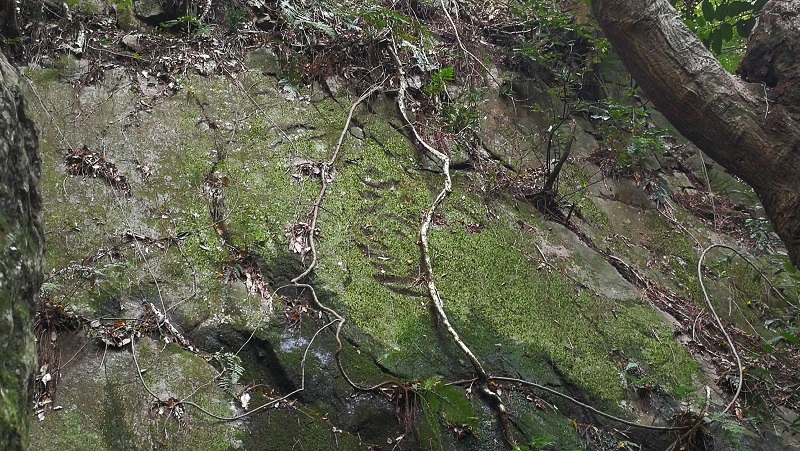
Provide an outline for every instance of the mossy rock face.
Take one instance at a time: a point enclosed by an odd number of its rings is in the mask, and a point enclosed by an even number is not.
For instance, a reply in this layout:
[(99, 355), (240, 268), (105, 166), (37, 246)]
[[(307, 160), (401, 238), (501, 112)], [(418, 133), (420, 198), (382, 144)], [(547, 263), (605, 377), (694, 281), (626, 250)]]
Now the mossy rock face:
[(0, 340), (0, 448), (9, 450), (24, 449), (27, 442), (25, 432), (29, 421), (33, 375), (36, 369), (35, 338), (31, 331), (35, 310), (35, 298), (43, 279), (44, 234), (41, 210), (40, 167), (36, 129), (26, 110), (19, 77), (15, 69), (9, 64), (4, 55), (0, 54), (0, 158), (4, 162), (0, 170), (0, 329), (2, 333)]
[[(309, 214), (321, 187), (312, 169), (332, 156), (354, 97), (321, 98), (312, 102), (287, 100), (259, 70), (237, 74), (237, 84), (221, 78), (186, 78), (183, 90), (143, 104), (133, 91), (146, 85), (109, 70), (102, 84), (77, 90), (32, 72), (33, 85), (47, 110), (33, 109), (42, 131), (44, 215), (48, 237), (49, 299), (87, 318), (137, 319), (151, 302), (188, 338), (195, 351), (176, 345), (174, 336), (150, 329), (135, 341), (139, 370), (128, 347), (110, 350), (82, 333), (59, 339), (62, 356), (76, 356), (61, 372), (55, 410), (33, 428), (31, 439), (38, 449), (139, 449), (167, 446), (172, 449), (363, 449), (370, 446), (445, 449), (495, 449), (504, 439), (494, 411), (478, 394), (444, 389), (448, 381), (473, 379), (473, 368), (432, 311), (420, 261), (420, 219), (442, 187), (443, 175), (403, 134), (394, 99), (380, 96), (355, 110), (358, 130), (348, 134), (332, 169), (317, 223), (317, 266), (307, 279), (321, 303), (344, 316), (341, 351), (335, 337), (336, 324), (312, 301), (309, 291), (287, 286), (312, 260), (292, 252), (293, 229), (311, 221)], [(588, 192), (579, 200), (589, 219), (580, 224), (596, 246), (505, 194), (481, 192), (476, 174), (456, 172), (453, 193), (438, 209), (430, 239), (434, 275), (451, 322), (492, 375), (508, 375), (540, 383), (635, 421), (664, 421), (675, 401), (668, 393), (684, 396), (706, 383), (695, 361), (673, 337), (674, 329), (607, 260), (611, 251), (642, 268), (655, 252), (665, 259), (647, 275), (696, 297), (690, 266), (697, 263), (697, 251), (656, 212), (633, 208)], [(521, 444), (533, 449), (568, 449), (583, 444), (579, 424), (598, 419), (565, 401), (532, 391), (504, 392)], [(129, 185), (129, 194), (100, 177), (65, 175), (64, 155), (84, 146), (113, 164)], [(507, 159), (523, 163), (524, 134), (498, 128), (492, 142), (505, 142)], [(490, 101), (494, 124), (526, 121), (524, 129), (537, 129), (537, 117), (517, 117), (510, 106)], [(190, 401), (184, 419), (162, 414), (151, 396)], [(408, 390), (366, 392), (354, 389), (338, 369), (337, 353), (350, 380), (363, 387), (390, 381)], [(219, 355), (238, 353), (241, 375), (234, 381), (221, 368)], [(235, 422), (215, 420), (244, 414), (241, 394), (251, 394), (248, 409), (292, 395)], [(589, 183), (586, 169), (568, 166), (570, 182)], [(601, 243), (611, 230), (625, 236), (631, 246)], [(642, 396), (636, 385), (646, 379), (664, 395)], [(431, 392), (449, 402), (432, 401)]]

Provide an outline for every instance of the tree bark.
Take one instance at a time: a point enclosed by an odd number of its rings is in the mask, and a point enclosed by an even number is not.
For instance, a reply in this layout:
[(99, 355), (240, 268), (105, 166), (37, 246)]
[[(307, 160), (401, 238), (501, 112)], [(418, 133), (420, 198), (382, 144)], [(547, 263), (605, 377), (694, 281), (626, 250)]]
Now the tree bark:
[(36, 369), (36, 352), (32, 326), (35, 312), (35, 297), (42, 283), (43, 247), (44, 238), (41, 216), (41, 199), (39, 193), (40, 164), (37, 134), (32, 121), (26, 116), (16, 72), (0, 53), (0, 450), (23, 450), (27, 441), (27, 429), (32, 401), (33, 376)]
[[(614, 49), (647, 96), (677, 129), (720, 165), (752, 186), (759, 197), (776, 231), (787, 247), (791, 261), (796, 266), (800, 265), (800, 123), (796, 114), (798, 108), (791, 95), (774, 95), (772, 86), (779, 86), (775, 79), (768, 84), (749, 83), (727, 72), (691, 31), (684, 24), (667, 0), (593, 0), (593, 12)], [(767, 3), (754, 29), (748, 49), (758, 49), (758, 36), (770, 36), (775, 40), (769, 48), (785, 48), (787, 42), (796, 42), (800, 22), (797, 13), (800, 3), (789, 0), (774, 0)], [(767, 58), (753, 59), (752, 64), (768, 66), (776, 62)], [(774, 76), (776, 71), (764, 66), (762, 73)], [(798, 49), (789, 48), (792, 62)], [(775, 29), (780, 29), (785, 35), (775, 38)], [(788, 77), (785, 70), (779, 77)]]

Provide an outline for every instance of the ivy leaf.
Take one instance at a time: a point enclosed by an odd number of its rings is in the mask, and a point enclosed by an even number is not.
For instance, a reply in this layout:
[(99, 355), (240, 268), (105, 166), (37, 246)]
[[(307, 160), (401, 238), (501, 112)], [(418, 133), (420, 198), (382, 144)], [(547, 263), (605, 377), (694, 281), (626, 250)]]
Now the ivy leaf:
[(717, 55), (721, 53), (723, 40), (722, 35), (718, 30), (715, 32), (711, 33), (710, 37), (711, 43), (711, 51)]
[(735, 24), (739, 36), (745, 37), (749, 36), (750, 33), (755, 24), (755, 17), (749, 17), (749, 18), (739, 21)]
[(434, 383), (424, 383), (420, 392), (423, 399), (423, 409), (431, 413), (438, 413), (451, 425), (466, 428), (471, 430), (477, 427), (477, 414), (472, 404), (466, 397), (463, 391), (456, 387), (441, 384), (439, 379), (436, 379)]
[(720, 27), (719, 31), (721, 38), (722, 41), (729, 41), (733, 36), (733, 27), (730, 23), (724, 22)]
[(701, 7), (702, 14), (707, 21), (711, 21), (714, 20), (714, 16), (715, 10), (713, 5), (710, 0), (703, 0)]
[(741, 1), (734, 1), (729, 3), (727, 7), (727, 12), (729, 17), (734, 17), (738, 15), (746, 12), (750, 12), (754, 10), (754, 5), (747, 2)]

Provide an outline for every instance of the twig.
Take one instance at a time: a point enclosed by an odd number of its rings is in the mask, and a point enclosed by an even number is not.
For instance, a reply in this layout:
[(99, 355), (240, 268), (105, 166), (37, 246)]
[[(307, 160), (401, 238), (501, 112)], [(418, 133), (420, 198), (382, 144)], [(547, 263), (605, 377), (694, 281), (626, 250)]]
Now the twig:
[[(191, 401), (179, 400), (176, 405), (192, 406), (207, 415), (221, 421), (235, 421), (248, 416), (260, 410), (264, 409), (282, 401), (305, 389), (305, 364), (307, 359), (308, 351), (321, 331), (333, 324), (335, 320), (319, 328), (312, 337), (304, 351), (301, 363), (301, 386), (289, 393), (276, 399), (272, 400), (242, 414), (231, 417), (224, 417), (213, 413), (201, 406)], [(161, 402), (161, 400), (150, 388), (144, 380), (143, 373), (136, 356), (135, 345), (135, 337), (136, 331), (131, 337), (131, 349), (134, 362), (137, 370), (137, 374), (141, 384), (148, 393), (156, 400)]]
[(321, 167), (320, 177), (322, 186), (319, 193), (312, 208), (311, 216), (310, 231), (308, 238), (311, 250), (312, 260), (307, 269), (290, 281), (294, 284), (296, 284), (310, 273), (316, 267), (318, 255), (316, 251), (314, 235), (321, 206), (327, 191), (328, 182), (327, 177), (330, 169), (333, 165), (338, 157), (345, 135), (347, 131), (355, 109), (360, 103), (374, 93), (384, 83), (385, 79), (369, 89), (353, 103), (339, 139), (329, 162), (322, 164)]
[(451, 25), (457, 42), (462, 51), (477, 61), (483, 68), (490, 77), (495, 78), (494, 76), (486, 65), (465, 47), (460, 37), (455, 23), (448, 11), (446, 6), (443, 0), (439, 0), (443, 11)]
[(570, 137), (567, 143), (564, 151), (561, 155), (558, 161), (548, 176), (544, 184), (542, 191), (546, 193), (550, 193), (560, 173), (563, 166), (570, 154), (575, 138), (577, 122), (573, 121), (570, 128)]
[(495, 381), (506, 381), (529, 386), (549, 393), (555, 395), (575, 404), (592, 412), (619, 423), (634, 427), (652, 430), (669, 431), (684, 430), (689, 428), (689, 426), (654, 426), (639, 424), (620, 418), (602, 411), (578, 400), (570, 396), (548, 387), (521, 379), (508, 377), (494, 376), (490, 376), (488, 380)]
[(77, 351), (75, 353), (66, 363), (62, 364), (59, 365), (59, 371), (63, 370), (66, 366), (74, 360), (78, 355), (89, 343), (93, 341), (93, 338), (91, 338), (85, 342), (83, 346)]
[(50, 110), (46, 107), (36, 87), (29, 77), (25, 75), (23, 75), (26, 81), (30, 87), (32, 92), (39, 102), (43, 110), (49, 117), (51, 121), (50, 123), (55, 129), (61, 137), (61, 142), (69, 148), (73, 149), (75, 148), (69, 141), (64, 133), (59, 126), (54, 116)]
[(266, 120), (270, 122), (270, 123), (289, 144), (296, 153), (300, 153), (295, 143), (283, 129), (279, 127), (271, 117), (267, 113), (263, 106), (256, 101), (238, 79), (234, 77), (232, 73), (227, 68), (223, 66), (223, 69), (231, 80), (240, 90), (248, 100), (252, 103), (254, 107), (258, 109)]
[(714, 199), (714, 194), (711, 186), (710, 179), (706, 165), (702, 151), (699, 154), (701, 161), (701, 166), (704, 177), (708, 188), (709, 198), (711, 204), (713, 216), (713, 222), (714, 232), (718, 231), (718, 216), (716, 207)]
[(370, 88), (352, 104), (335, 149), (329, 161), (322, 164), (320, 173), (321, 185), (320, 190), (311, 210), (310, 232), (308, 238), (312, 260), (308, 267), (300, 274), (292, 279), (289, 284), (275, 289), (276, 294), (279, 290), (291, 287), (309, 290), (316, 307), (322, 311), (335, 318), (333, 322), (338, 322), (334, 336), (337, 344), (337, 348), (334, 354), (336, 363), (342, 375), (352, 388), (362, 391), (374, 391), (383, 387), (392, 386), (399, 389), (399, 384), (392, 381), (386, 381), (370, 386), (363, 386), (354, 382), (347, 373), (341, 360), (341, 353), (343, 349), (343, 344), (341, 340), (341, 332), (345, 323), (346, 319), (335, 310), (323, 304), (319, 299), (314, 288), (309, 284), (299, 282), (308, 275), (316, 268), (318, 257), (314, 235), (321, 207), (328, 189), (328, 171), (335, 163), (338, 158), (342, 144), (356, 107), (381, 87), (386, 78)]
[(138, 362), (136, 355), (135, 344), (136, 336), (138, 332), (134, 330), (131, 335), (130, 339), (132, 357), (137, 371), (137, 375), (141, 383), (144, 388), (152, 397), (154, 399), (160, 402), (161, 400), (149, 387), (144, 380), (143, 376), (143, 372)]
[(270, 401), (259, 406), (242, 414), (231, 417), (223, 417), (210, 412), (201, 406), (191, 401), (182, 401), (181, 404), (191, 406), (197, 409), (211, 417), (221, 421), (235, 421), (248, 416), (260, 410), (264, 409), (289, 398), (295, 394), (305, 390), (305, 365), (307, 358), (308, 351), (316, 338), (322, 331), (334, 323), (336, 321), (331, 321), (318, 329), (312, 337), (308, 345), (304, 351), (301, 363), (301, 386), (286, 395)]
[(293, 283), (293, 284), (280, 287), (275, 292), (281, 289), (290, 287), (308, 289), (316, 306), (321, 310), (334, 317), (336, 319), (331, 323), (338, 322), (334, 337), (337, 343), (337, 348), (334, 354), (337, 365), (342, 375), (351, 387), (361, 391), (374, 391), (384, 387), (391, 386), (398, 388), (400, 385), (392, 381), (386, 381), (370, 386), (365, 386), (355, 383), (349, 376), (345, 370), (342, 362), (340, 356), (343, 349), (343, 344), (341, 340), (341, 331), (346, 321), (347, 320), (336, 311), (324, 305), (318, 298), (314, 289), (311, 285), (299, 283)]

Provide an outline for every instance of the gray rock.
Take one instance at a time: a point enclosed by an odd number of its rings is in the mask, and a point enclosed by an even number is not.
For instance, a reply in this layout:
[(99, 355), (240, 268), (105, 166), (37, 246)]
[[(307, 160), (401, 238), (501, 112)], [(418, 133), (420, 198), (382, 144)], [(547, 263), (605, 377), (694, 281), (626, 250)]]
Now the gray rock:
[(278, 76), (281, 72), (281, 65), (276, 54), (270, 48), (261, 48), (248, 53), (246, 57), (246, 62), (248, 67), (259, 70), (266, 75)]
[(355, 138), (361, 140), (365, 139), (365, 133), (363, 129), (363, 128), (356, 126), (351, 126), (349, 130), (351, 135)]
[(142, 47), (139, 41), (141, 34), (128, 34), (123, 37), (121, 41), (123, 45), (132, 51), (136, 52), (140, 52)]
[(339, 75), (333, 75), (325, 78), (325, 83), (332, 94), (337, 95), (343, 92), (347, 85), (347, 80)]
[(134, 12), (136, 17), (146, 22), (152, 23), (161, 21), (166, 14), (162, 4), (159, 0), (134, 0), (133, 3)]
[(255, 24), (257, 28), (263, 31), (270, 31), (275, 27), (275, 22), (273, 18), (268, 15), (264, 15), (257, 18)]

